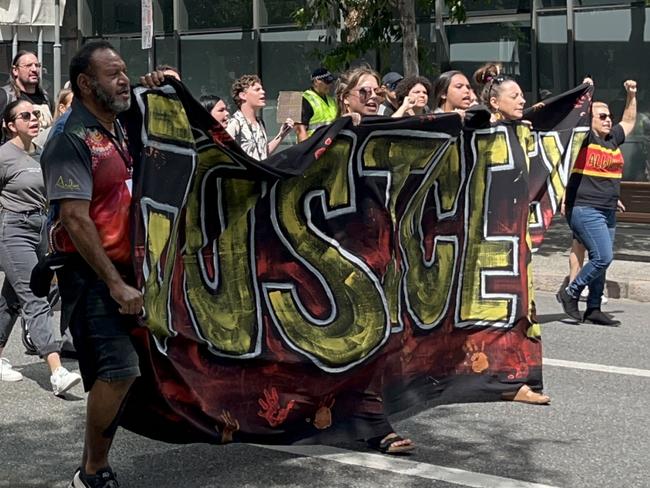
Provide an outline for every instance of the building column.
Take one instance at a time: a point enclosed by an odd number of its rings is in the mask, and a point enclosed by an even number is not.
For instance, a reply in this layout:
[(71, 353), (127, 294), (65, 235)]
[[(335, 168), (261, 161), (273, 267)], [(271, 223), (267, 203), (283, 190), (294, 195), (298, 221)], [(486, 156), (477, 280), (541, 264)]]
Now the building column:
[(61, 52), (60, 29), (61, 17), (60, 0), (54, 0), (54, 32), (53, 55), (53, 89), (52, 98), (57, 97), (61, 87)]
[(573, 88), (576, 84), (576, 80), (575, 47), (575, 32), (574, 28), (575, 24), (574, 9), (574, 4), (573, 0), (566, 0), (567, 13), (566, 11), (567, 19), (567, 52), (568, 86)]

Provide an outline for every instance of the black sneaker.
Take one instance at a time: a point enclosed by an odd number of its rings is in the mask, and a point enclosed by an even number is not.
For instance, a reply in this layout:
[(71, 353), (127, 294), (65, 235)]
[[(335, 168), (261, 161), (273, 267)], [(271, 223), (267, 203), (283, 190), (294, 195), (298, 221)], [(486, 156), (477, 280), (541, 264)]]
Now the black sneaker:
[(115, 474), (109, 466), (107, 468), (100, 470), (94, 475), (86, 475), (80, 467), (75, 473), (72, 481), (69, 486), (69, 488), (120, 488)]
[(586, 323), (614, 327), (618, 327), (621, 323), (620, 321), (613, 319), (609, 316), (596, 307), (591, 309), (587, 309), (584, 315), (583, 321)]
[(563, 286), (556, 295), (557, 300), (561, 304), (564, 311), (569, 317), (579, 322), (582, 318), (579, 309), (578, 305), (579, 301), (577, 298), (573, 298), (567, 291)]

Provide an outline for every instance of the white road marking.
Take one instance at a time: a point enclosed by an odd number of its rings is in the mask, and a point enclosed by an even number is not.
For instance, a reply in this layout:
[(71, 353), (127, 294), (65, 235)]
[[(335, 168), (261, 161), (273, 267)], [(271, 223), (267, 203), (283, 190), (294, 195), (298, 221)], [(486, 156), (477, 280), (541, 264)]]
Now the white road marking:
[(552, 366), (601, 372), (619, 374), (633, 376), (646, 377), (650, 378), (650, 370), (631, 368), (612, 366), (592, 363), (588, 363), (571, 361), (555, 359), (543, 358), (543, 365), (548, 366)]
[(490, 475), (441, 466), (378, 454), (358, 452), (329, 446), (316, 445), (312, 446), (305, 445), (295, 446), (277, 446), (260, 445), (256, 447), (302, 456), (330, 461), (348, 465), (373, 469), (404, 475), (439, 481), (475, 488), (558, 488), (553, 486)]

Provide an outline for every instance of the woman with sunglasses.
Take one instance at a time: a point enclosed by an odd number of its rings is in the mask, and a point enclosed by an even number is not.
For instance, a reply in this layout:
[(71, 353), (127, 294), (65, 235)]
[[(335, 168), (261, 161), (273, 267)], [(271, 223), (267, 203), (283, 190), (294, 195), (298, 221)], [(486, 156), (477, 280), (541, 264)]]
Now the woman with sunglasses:
[[(620, 182), (623, 171), (624, 161), (620, 147), (635, 127), (637, 112), (637, 83), (633, 80), (623, 82), (626, 93), (626, 103), (621, 122), (614, 124), (609, 106), (601, 101), (593, 102), (591, 108), (591, 129), (571, 170), (562, 211), (566, 216), (575, 239), (573, 249), (579, 255), (580, 248), (575, 245), (579, 242), (589, 252), (589, 261), (576, 274), (566, 287), (562, 286), (556, 297), (567, 315), (576, 321), (604, 326), (617, 327), (621, 323), (601, 311), (602, 297), (606, 280), (606, 272), (613, 259), (613, 249), (616, 225), (616, 210), (623, 205), (619, 200)], [(581, 316), (578, 305), (581, 293), (587, 286), (589, 288), (586, 311)]]
[(352, 116), (358, 121), (360, 116), (377, 115), (378, 109), (383, 100), (383, 92), (380, 86), (380, 81), (379, 74), (368, 66), (362, 66), (348, 70), (342, 74), (337, 81), (336, 91), (335, 92), (340, 114), (343, 116)]
[[(349, 70), (340, 75), (338, 79), (335, 93), (341, 116), (351, 116), (356, 126), (363, 116), (377, 115), (377, 110), (383, 99), (379, 74), (368, 66), (360, 66)], [(368, 411), (363, 413), (363, 421), (372, 425), (373, 432), (383, 432), (378, 436), (365, 439), (370, 447), (386, 454), (397, 454), (413, 450), (416, 446), (409, 438), (403, 438), (394, 432), (383, 409), (383, 402), (380, 385), (373, 384), (362, 392), (353, 392), (362, 396), (361, 401), (368, 404)]]
[(398, 117), (418, 115), (422, 115), (430, 112), (428, 105), (429, 95), (432, 91), (432, 86), (429, 80), (420, 76), (409, 76), (400, 81), (397, 87), (396, 92), (397, 97), (400, 107), (391, 117)]
[[(501, 74), (500, 66), (495, 64), (487, 64), (478, 69), (473, 76), (479, 88), (479, 98), (492, 114), (492, 123), (496, 125), (503, 124), (515, 124), (522, 119), (525, 102), (524, 94), (517, 82)], [(550, 403), (550, 397), (541, 393), (533, 391), (527, 384), (518, 384), (513, 382), (507, 384), (507, 389), (513, 388), (512, 391), (505, 391), (502, 395), (502, 399), (525, 403), (543, 405)], [(528, 221), (527, 213), (524, 220)]]
[[(36, 297), (30, 289), (30, 279), (32, 270), (47, 250), (46, 219), (46, 197), (40, 162), (40, 149), (32, 142), (39, 132), (39, 112), (30, 102), (18, 100), (8, 104), (4, 114), (4, 125), (8, 133), (8, 142), (0, 147), (0, 258), (5, 274), (5, 279), (0, 296), (0, 357), (21, 309), (33, 342), (39, 354), (47, 363), (51, 372), (50, 382), (55, 395), (61, 395), (81, 381), (79, 374), (70, 372), (61, 365), (60, 354), (62, 342), (59, 329), (52, 324), (49, 304), (46, 298)], [(0, 381), (18, 381), (22, 379), (22, 374), (14, 370), (5, 358), (0, 358)]]

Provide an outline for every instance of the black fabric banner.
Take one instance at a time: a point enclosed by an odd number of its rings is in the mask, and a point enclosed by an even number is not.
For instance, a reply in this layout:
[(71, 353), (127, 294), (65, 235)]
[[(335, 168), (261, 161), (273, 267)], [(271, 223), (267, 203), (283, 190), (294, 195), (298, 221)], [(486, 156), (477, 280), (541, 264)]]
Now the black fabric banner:
[(530, 257), (534, 242), (538, 245), (563, 192), (569, 170), (586, 133), (591, 87), (581, 86), (529, 111), (525, 121), (489, 127), (489, 114), (479, 109), (469, 115), (465, 125), (456, 113), (397, 119), (369, 118), (356, 128), (345, 116), (307, 140), (261, 162), (248, 158), (178, 82), (155, 89), (136, 88), (137, 113), (129, 114), (130, 138), (141, 141), (134, 199), (134, 248), (138, 285), (144, 289), (146, 316), (134, 334), (144, 371), (127, 403), (123, 425), (141, 434), (171, 442), (246, 442), (269, 443), (318, 442), (386, 434), (386, 414), (414, 411), (440, 403), (496, 400), (526, 384), (537, 390), (542, 387), (542, 349), (534, 311)]

